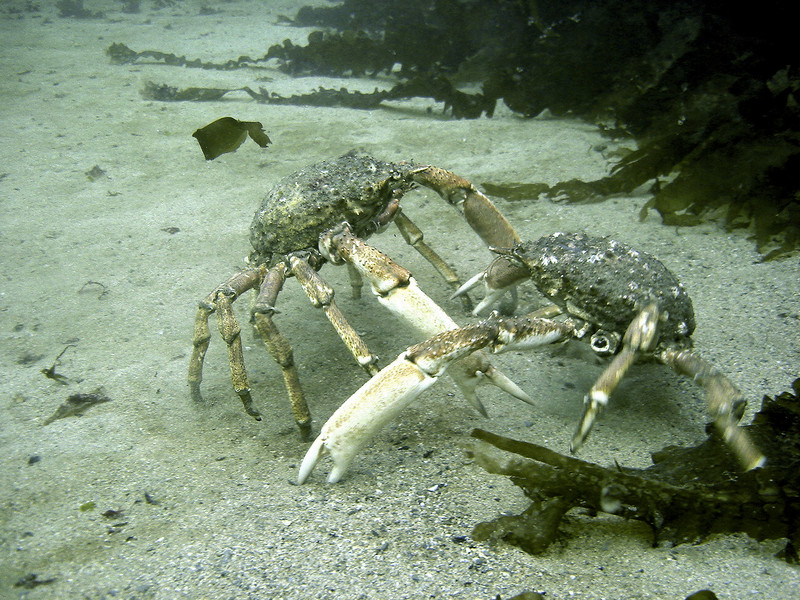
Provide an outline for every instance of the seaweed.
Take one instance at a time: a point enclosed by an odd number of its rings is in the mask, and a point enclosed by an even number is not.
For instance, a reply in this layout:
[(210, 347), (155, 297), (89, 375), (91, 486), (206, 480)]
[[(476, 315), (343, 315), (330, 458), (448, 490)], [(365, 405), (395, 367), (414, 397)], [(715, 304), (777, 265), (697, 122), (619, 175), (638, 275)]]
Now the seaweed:
[(56, 372), (56, 368), (58, 365), (61, 358), (69, 348), (75, 347), (75, 344), (67, 344), (57, 356), (50, 367), (41, 369), (41, 373), (45, 375), (48, 379), (51, 379), (63, 385), (67, 385), (69, 382), (69, 378), (61, 374)]
[(83, 4), (83, 0), (58, 0), (55, 5), (59, 10), (59, 17), (73, 17), (81, 19), (97, 19), (102, 18), (106, 15), (101, 11), (91, 11), (85, 8)]
[[(536, 2), (478, 2), (474, 0), (378, 0), (343, 0), (332, 6), (299, 8), (294, 18), (283, 17), (282, 22), (325, 28), (311, 33), (305, 46), (287, 40), (270, 46), (260, 58), (244, 56), (217, 64), (154, 50), (138, 52), (118, 43), (106, 50), (115, 65), (151, 61), (161, 64), (208, 69), (266, 68), (269, 60), (291, 75), (358, 76), (384, 74), (397, 82), (389, 89), (370, 93), (324, 88), (287, 97), (246, 87), (235, 88), (264, 103), (375, 109), (388, 101), (416, 97), (433, 98), (456, 118), (492, 116), (498, 100), (523, 117), (535, 117), (545, 110), (556, 116), (578, 117), (594, 123), (610, 135), (632, 137), (639, 149), (619, 162), (608, 176), (594, 181), (570, 180), (537, 192), (561, 201), (598, 202), (649, 184), (654, 197), (639, 211), (642, 219), (655, 209), (665, 224), (686, 226), (714, 220), (729, 230), (747, 228), (764, 261), (788, 255), (800, 246), (800, 211), (796, 175), (800, 162), (800, 70), (793, 59), (797, 49), (792, 21), (781, 17), (782, 7), (774, 1), (753, 9), (709, 0), (678, 4), (640, 0), (540, 0)], [(217, 100), (232, 90), (193, 88), (184, 90), (153, 84), (142, 95), (162, 101)], [(466, 84), (480, 92), (467, 93), (458, 88)]]
[(421, 77), (397, 84), (389, 90), (375, 90), (370, 93), (341, 89), (320, 88), (308, 93), (289, 96), (285, 96), (269, 91), (262, 87), (257, 91), (249, 87), (235, 88), (200, 88), (194, 87), (181, 89), (164, 84), (146, 81), (140, 95), (148, 99), (167, 102), (180, 101), (215, 101), (230, 93), (243, 92), (259, 103), (282, 105), (296, 105), (322, 107), (343, 107), (366, 110), (378, 108), (384, 101), (401, 100), (416, 97), (428, 97), (444, 103), (444, 111), (451, 110), (455, 117), (475, 118), (484, 112), (489, 116), (493, 115), (496, 101), (481, 94), (468, 94), (455, 89), (446, 79)]
[(309, 33), (307, 46), (297, 46), (287, 39), (283, 43), (270, 46), (263, 60), (277, 59), (279, 70), (295, 76), (310, 74), (329, 76), (350, 76), (359, 77), (367, 74), (374, 76), (381, 72), (390, 73), (396, 61), (396, 54), (380, 39), (374, 38), (362, 31), (347, 30), (342, 32), (316, 31)]
[(43, 585), (47, 585), (56, 582), (56, 577), (40, 579), (38, 573), (30, 573), (18, 579), (13, 585), (13, 587), (31, 590)]
[(42, 425), (47, 426), (56, 420), (72, 416), (81, 416), (90, 408), (95, 405), (107, 402), (111, 400), (104, 392), (102, 388), (99, 388), (91, 393), (79, 393), (69, 396), (63, 404), (59, 406), (55, 413), (45, 420)]
[(532, 554), (543, 553), (557, 537), (562, 519), (572, 508), (583, 508), (592, 517), (602, 512), (647, 522), (654, 534), (653, 545), (696, 543), (715, 533), (743, 532), (757, 540), (788, 538), (788, 544), (777, 556), (788, 562), (798, 564), (797, 548), (800, 543), (800, 378), (793, 381), (793, 392), (784, 392), (774, 397), (764, 396), (761, 409), (750, 425), (745, 427), (768, 458), (765, 467), (742, 473), (720, 437), (710, 427), (708, 440), (689, 448), (670, 446), (652, 454), (653, 465), (644, 469), (621, 467), (607, 468), (558, 453), (538, 445), (508, 438), (477, 429), (471, 434), (480, 441), (472, 452), (476, 461), (487, 471), (508, 476), (532, 502), (521, 515), (506, 516), (476, 525), (472, 537), (477, 540), (505, 540)]
[(390, 72), (395, 62), (394, 53), (386, 49), (384, 44), (359, 31), (346, 31), (342, 33), (316, 31), (309, 34), (307, 46), (298, 46), (287, 39), (281, 43), (270, 46), (265, 54), (255, 59), (246, 55), (220, 63), (209, 62), (155, 50), (136, 51), (121, 43), (113, 43), (105, 50), (112, 64), (120, 65), (147, 62), (166, 65), (211, 70), (233, 70), (248, 67), (253, 68), (273, 59), (278, 63), (278, 69), (295, 76), (310, 74), (333, 76), (361, 76), (367, 73), (373, 76), (382, 71)]
[(206, 160), (212, 160), (222, 154), (235, 151), (248, 137), (262, 148), (265, 148), (272, 142), (263, 129), (263, 125), (259, 122), (240, 121), (232, 117), (223, 117), (197, 130), (191, 135), (197, 139)]

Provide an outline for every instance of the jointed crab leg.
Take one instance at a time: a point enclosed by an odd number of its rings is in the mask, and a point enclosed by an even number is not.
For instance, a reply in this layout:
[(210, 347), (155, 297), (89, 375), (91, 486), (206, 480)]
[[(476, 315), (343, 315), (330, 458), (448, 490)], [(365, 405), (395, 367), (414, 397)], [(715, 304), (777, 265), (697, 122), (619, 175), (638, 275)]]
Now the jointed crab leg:
[(584, 413), (570, 445), (570, 451), (575, 452), (581, 447), (591, 430), (598, 414), (608, 404), (609, 396), (619, 383), (629, 368), (635, 361), (639, 353), (648, 351), (652, 346), (656, 338), (658, 322), (661, 314), (656, 304), (650, 304), (638, 314), (629, 326), (623, 338), (623, 347), (607, 367), (584, 399), (585, 408)]
[(290, 258), (291, 270), (314, 306), (322, 309), (346, 346), (358, 363), (371, 376), (378, 372), (376, 364), (378, 358), (371, 354), (366, 344), (346, 319), (334, 301), (334, 289), (325, 282), (311, 265), (297, 254), (291, 254)]
[(194, 347), (189, 367), (189, 381), (192, 398), (201, 401), (200, 387), (204, 359), (210, 340), (208, 320), (213, 311), (217, 313), (220, 333), (227, 346), (234, 390), (240, 398), (247, 413), (257, 419), (261, 419), (260, 413), (253, 408), (250, 386), (245, 369), (240, 335), (241, 328), (231, 306), (241, 294), (252, 288), (261, 287), (252, 312), (256, 328), (274, 360), (281, 368), (295, 419), (302, 434), (306, 437), (310, 432), (310, 414), (302, 390), (294, 363), (291, 345), (280, 333), (272, 319), (275, 302), (288, 274), (294, 274), (314, 306), (322, 309), (353, 356), (369, 375), (377, 374), (376, 358), (338, 308), (333, 299), (334, 291), (318, 274), (302, 252), (289, 255), (290, 267), (281, 262), (267, 270), (264, 265), (249, 269), (235, 275), (218, 287), (200, 303), (195, 320)]
[(692, 377), (697, 383), (704, 387), (709, 411), (720, 434), (736, 455), (745, 470), (749, 470), (762, 466), (766, 459), (747, 434), (738, 424), (745, 403), (740, 392), (730, 380), (711, 364), (689, 349), (675, 349), (669, 348), (659, 354), (660, 360), (674, 369), (678, 373)]
[[(418, 183), (434, 190), (450, 203), (459, 209), (470, 226), (489, 247), (510, 248), (521, 241), (519, 235), (496, 206), (469, 181), (449, 171), (434, 166), (418, 167), (412, 171), (412, 179)], [(473, 310), (473, 314), (480, 314), (510, 286), (514, 283), (528, 276), (528, 272), (504, 257), (499, 257), (482, 276), (480, 280), (486, 284), (487, 293), (480, 305)], [(475, 286), (474, 282), (468, 287), (463, 285), (453, 296), (463, 296), (469, 288)], [(510, 281), (510, 273), (514, 273), (514, 282)]]
[[(399, 211), (394, 218), (394, 222), (407, 244), (412, 247), (432, 265), (452, 288), (457, 289), (460, 285), (460, 280), (454, 269), (434, 250), (424, 241), (424, 235), (420, 228), (403, 213)], [(472, 304), (468, 295), (462, 295), (462, 304), (465, 311), (469, 313), (472, 309)]]
[[(457, 289), (452, 298), (465, 295), (471, 290), (481, 284), (485, 287), (483, 299), (479, 303), (471, 312), (475, 315), (480, 315), (496, 304), (506, 291), (513, 289), (516, 284), (528, 278), (530, 274), (528, 270), (508, 260), (504, 254), (497, 258), (483, 271), (475, 275)], [(490, 247), (491, 251), (500, 252), (499, 248)]]
[[(657, 354), (658, 359), (680, 374), (690, 376), (705, 389), (709, 411), (718, 430), (739, 460), (746, 471), (763, 465), (765, 459), (744, 430), (738, 426), (739, 419), (734, 416), (743, 406), (740, 391), (721, 372), (690, 349), (669, 347)], [(584, 399), (585, 411), (572, 440), (570, 449), (573, 453), (578, 450), (589, 434), (597, 416), (608, 403), (610, 395), (640, 353), (651, 351), (657, 337), (658, 325), (663, 313), (656, 304), (651, 304), (640, 312), (630, 325), (623, 338), (623, 348), (615, 357)]]
[(193, 342), (193, 352), (190, 360), (188, 377), (192, 398), (196, 400), (203, 400), (200, 391), (203, 363), (210, 339), (208, 323), (209, 316), (217, 310), (220, 332), (228, 348), (233, 384), (235, 391), (242, 401), (246, 412), (260, 421), (260, 414), (252, 408), (252, 401), (249, 384), (243, 362), (240, 334), (240, 328), (231, 308), (231, 304), (243, 293), (259, 285), (265, 274), (265, 268), (260, 266), (243, 271), (233, 276), (227, 281), (219, 286), (200, 303), (196, 315)]
[(494, 204), (471, 183), (467, 180), (447, 170), (432, 166), (418, 167), (412, 171), (412, 179), (416, 182), (434, 190), (451, 204), (459, 208), (463, 213), (466, 220), (471, 227), (488, 246), (510, 247), (519, 242), (520, 238), (518, 234)]
[(287, 269), (286, 264), (282, 262), (270, 268), (265, 277), (252, 311), (255, 327), (273, 359), (281, 368), (286, 389), (288, 394), (294, 417), (304, 439), (309, 437), (311, 429), (311, 416), (304, 396), (295, 364), (291, 345), (278, 329), (273, 320), (276, 301), (286, 279)]
[(332, 483), (341, 479), (360, 449), (370, 441), (377, 432), (426, 389), (434, 384), (448, 366), (487, 346), (493, 353), (515, 348), (526, 348), (550, 343), (572, 335), (575, 326), (570, 322), (558, 322), (529, 318), (503, 319), (493, 316), (477, 324), (440, 333), (421, 343), (410, 347), (393, 362), (368, 381), (335, 412), (322, 428), (320, 434), (310, 447), (301, 465), (298, 476), (298, 483), (304, 483), (324, 452), (330, 453), (335, 464), (327, 480)]
[[(450, 318), (444, 310), (420, 290), (409, 271), (395, 263), (388, 257), (352, 234), (348, 226), (344, 224), (339, 228), (326, 232), (320, 240), (320, 250), (331, 262), (338, 263), (345, 261), (352, 266), (369, 282), (379, 302), (404, 319), (423, 337), (458, 328), (458, 324)], [(486, 411), (475, 394), (475, 388), (483, 376), (490, 382), (519, 399), (530, 403), (530, 398), (520, 388), (493, 366), (482, 353), (476, 351), (449, 368), (451, 375), (468, 401), (484, 416)]]

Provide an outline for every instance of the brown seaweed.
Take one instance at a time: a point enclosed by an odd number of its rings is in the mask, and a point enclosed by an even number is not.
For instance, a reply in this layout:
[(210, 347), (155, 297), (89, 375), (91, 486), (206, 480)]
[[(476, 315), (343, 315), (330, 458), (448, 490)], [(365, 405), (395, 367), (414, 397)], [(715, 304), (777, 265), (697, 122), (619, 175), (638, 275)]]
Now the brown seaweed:
[(18, 579), (13, 585), (13, 587), (31, 590), (43, 585), (47, 585), (56, 582), (56, 577), (40, 579), (38, 573), (30, 573)]
[(249, 137), (262, 148), (266, 148), (272, 142), (263, 129), (263, 125), (259, 122), (240, 121), (232, 117), (223, 117), (197, 130), (191, 135), (197, 139), (206, 160), (212, 160), (224, 153), (233, 152)]
[(386, 101), (407, 99), (417, 97), (427, 97), (444, 104), (444, 112), (451, 111), (456, 118), (475, 118), (484, 113), (491, 117), (495, 108), (495, 100), (480, 93), (470, 94), (457, 90), (446, 78), (421, 76), (397, 84), (388, 90), (376, 89), (372, 92), (351, 91), (344, 88), (334, 89), (320, 87), (309, 93), (285, 96), (269, 91), (262, 87), (257, 91), (247, 86), (239, 88), (202, 88), (194, 87), (181, 89), (164, 84), (147, 81), (140, 93), (146, 99), (166, 102), (183, 101), (217, 101), (227, 94), (234, 92), (244, 92), (258, 102), (268, 104), (325, 107), (343, 107), (364, 110), (371, 110), (379, 107)]
[(221, 63), (205, 62), (199, 59), (188, 59), (184, 56), (180, 56), (170, 53), (152, 50), (136, 51), (121, 43), (114, 43), (106, 49), (106, 53), (109, 57), (111, 63), (119, 65), (145, 62), (190, 68), (196, 68), (212, 70), (233, 70), (245, 67), (254, 67), (258, 62), (266, 60), (266, 56), (259, 59), (254, 59), (248, 56), (242, 56), (237, 59), (231, 60)]
[[(310, 33), (306, 46), (287, 41), (271, 45), (262, 57), (243, 56), (216, 64), (156, 50), (135, 51), (122, 44), (113, 44), (106, 50), (115, 65), (142, 62), (207, 69), (267, 68), (269, 60), (285, 73), (354, 76), (382, 74), (397, 81), (391, 89), (365, 93), (326, 89), (285, 97), (261, 89), (235, 88), (264, 103), (375, 109), (396, 98), (423, 97), (443, 102), (456, 118), (491, 116), (498, 100), (520, 116), (534, 117), (546, 109), (554, 115), (582, 118), (599, 125), (606, 133), (634, 138), (640, 148), (618, 164), (610, 175), (596, 181), (565, 181), (546, 191), (551, 198), (575, 202), (601, 201), (614, 194), (628, 194), (643, 184), (651, 183), (654, 197), (640, 212), (643, 217), (655, 209), (666, 225), (691, 225), (715, 219), (727, 229), (748, 228), (764, 261), (783, 256), (800, 247), (800, 197), (795, 180), (800, 160), (800, 68), (792, 60), (796, 52), (796, 33), (791, 20), (780, 18), (780, 10), (752, 10), (746, 5), (722, 4), (708, 0), (674, 6), (644, 0), (501, 2), (398, 0), (345, 0), (332, 7), (301, 7), (291, 23), (328, 28)], [(144, 97), (166, 101), (218, 99), (232, 90), (154, 86)], [(481, 91), (467, 94), (458, 88), (465, 83)]]
[(51, 379), (63, 385), (67, 385), (69, 382), (69, 378), (61, 374), (56, 372), (56, 368), (58, 365), (61, 358), (69, 348), (76, 346), (73, 344), (69, 344), (62, 349), (62, 350), (56, 357), (50, 367), (41, 369), (41, 373), (45, 375), (48, 379)]
[(53, 414), (43, 422), (44, 426), (49, 425), (56, 420), (72, 416), (82, 416), (90, 407), (112, 400), (104, 392), (102, 388), (100, 388), (90, 393), (79, 393), (69, 396), (63, 404), (61, 404)]
[[(715, 533), (743, 532), (757, 540), (788, 538), (788, 543), (778, 556), (790, 563), (798, 563), (797, 547), (800, 542), (800, 378), (793, 382), (793, 393), (785, 392), (773, 398), (765, 395), (760, 412), (746, 429), (768, 458), (765, 467), (742, 473), (722, 440), (710, 427), (708, 439), (695, 447), (685, 448), (671, 446), (653, 454), (653, 465), (645, 469), (620, 467), (607, 468), (558, 453), (538, 445), (515, 440), (477, 429), (471, 434), (486, 444), (477, 444), (473, 453), (477, 462), (488, 471), (508, 476), (532, 502), (521, 515), (503, 517), (476, 525), (472, 537), (478, 540), (503, 539), (533, 554), (544, 552), (557, 536), (562, 518), (573, 508), (583, 508), (591, 515), (603, 512), (646, 522), (654, 533), (654, 545), (696, 543)], [(488, 445), (506, 451), (499, 453)]]

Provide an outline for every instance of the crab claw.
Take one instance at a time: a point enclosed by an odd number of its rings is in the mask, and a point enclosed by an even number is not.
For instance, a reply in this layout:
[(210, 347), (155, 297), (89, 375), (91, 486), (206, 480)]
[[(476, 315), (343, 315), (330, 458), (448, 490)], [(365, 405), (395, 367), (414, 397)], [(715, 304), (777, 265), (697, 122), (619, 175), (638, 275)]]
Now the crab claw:
[[(477, 350), (488, 346), (492, 352), (523, 348), (550, 343), (564, 338), (574, 332), (573, 324), (528, 318), (504, 319), (493, 315), (480, 323), (459, 329), (442, 332), (419, 344), (410, 347), (391, 363), (368, 381), (335, 411), (307, 452), (301, 464), (298, 475), (298, 484), (304, 483), (324, 453), (331, 454), (334, 464), (327, 481), (334, 484), (341, 479), (358, 453), (381, 429), (424, 391), (435, 383), (449, 365), (463, 363), (457, 359), (472, 359)], [(487, 370), (482, 372), (493, 383), (515, 395), (529, 399), (521, 390), (486, 361)]]
[(475, 391), (478, 385), (484, 381), (493, 385), (527, 404), (534, 405), (534, 402), (527, 393), (501, 371), (493, 366), (484, 352), (478, 351), (448, 366), (448, 372), (464, 397), (471, 406), (484, 417), (488, 417), (488, 413)]
[(331, 455), (334, 465), (327, 479), (330, 484), (340, 480), (361, 448), (365, 445), (404, 408), (435, 382), (437, 378), (426, 373), (403, 354), (368, 381), (336, 411), (326, 423), (303, 459), (298, 475), (298, 484), (304, 483), (321, 457), (327, 452)]
[[(508, 258), (507, 254), (501, 254), (483, 271), (475, 275), (465, 282), (451, 297), (455, 298), (461, 296), (483, 283), (485, 288), (484, 298), (473, 310), (474, 315), (482, 315), (499, 301), (506, 291), (513, 289), (517, 283), (529, 277), (528, 269)], [(494, 252), (502, 253), (501, 249), (491, 248)]]

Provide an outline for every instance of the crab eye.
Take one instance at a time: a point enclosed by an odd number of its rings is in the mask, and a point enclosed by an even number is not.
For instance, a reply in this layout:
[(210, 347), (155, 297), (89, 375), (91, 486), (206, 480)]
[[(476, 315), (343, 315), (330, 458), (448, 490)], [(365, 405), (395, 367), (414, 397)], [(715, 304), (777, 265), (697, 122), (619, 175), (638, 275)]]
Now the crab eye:
[(590, 340), (590, 346), (595, 353), (599, 356), (605, 357), (615, 354), (621, 337), (616, 333), (599, 330), (593, 334)]

